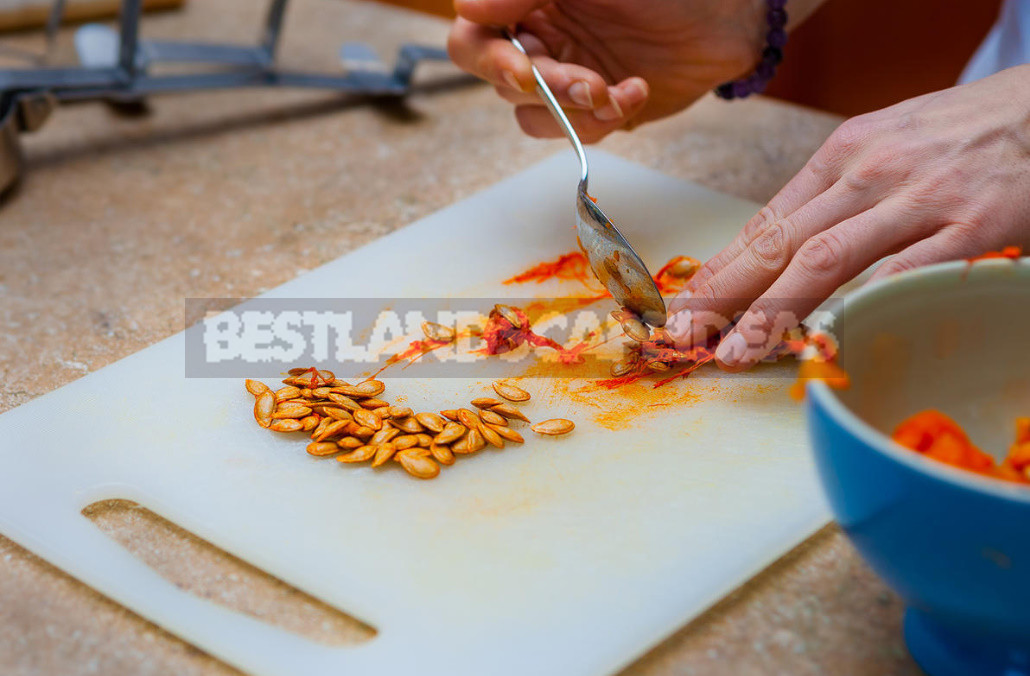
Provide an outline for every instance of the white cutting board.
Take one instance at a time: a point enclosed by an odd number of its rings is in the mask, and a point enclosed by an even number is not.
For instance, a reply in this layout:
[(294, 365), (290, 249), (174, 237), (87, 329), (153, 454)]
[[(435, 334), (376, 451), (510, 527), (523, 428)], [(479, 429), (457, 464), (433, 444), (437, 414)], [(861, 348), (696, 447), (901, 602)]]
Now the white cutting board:
[[(307, 457), (300, 440), (258, 429), (251, 417), (252, 400), (238, 379), (185, 379), (182, 333), (0, 416), (0, 532), (101, 592), (228, 663), (257, 674), (557, 674), (567, 676), (610, 673), (625, 665), (813, 532), (828, 519), (804, 437), (801, 410), (787, 395), (789, 364), (731, 378), (704, 370), (661, 391), (682, 404), (653, 411), (642, 405), (634, 427), (613, 432), (593, 422), (601, 409), (563, 394), (562, 384), (542, 379), (526, 382), (537, 395), (529, 415), (561, 415), (580, 423), (571, 437), (530, 440), (524, 445), (462, 459), (433, 482)], [(575, 249), (571, 210), (578, 167), (571, 154), (560, 154), (491, 188), (284, 285), (268, 295), (283, 297), (407, 297), (519, 295), (499, 282), (541, 260)], [(377, 637), (357, 647), (325, 647), (200, 599), (169, 584), (96, 529), (79, 511), (93, 501), (113, 498), (132, 499), (218, 546), (377, 628)], [(602, 153), (591, 152), (592, 190), (650, 264), (658, 265), (677, 252), (707, 258), (730, 239), (757, 207)], [(447, 379), (419, 382), (391, 377), (386, 395), (404, 394), (415, 409), (434, 410), (487, 392), (488, 382)], [(385, 278), (374, 271), (403, 260), (404, 275)]]

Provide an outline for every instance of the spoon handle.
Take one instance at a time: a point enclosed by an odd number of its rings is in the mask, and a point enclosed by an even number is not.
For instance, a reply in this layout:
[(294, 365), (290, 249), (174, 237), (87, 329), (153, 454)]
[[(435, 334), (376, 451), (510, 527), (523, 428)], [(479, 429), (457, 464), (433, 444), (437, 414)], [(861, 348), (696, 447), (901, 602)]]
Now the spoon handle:
[[(581, 186), (584, 190), (587, 188), (588, 172), (587, 158), (581, 142), (571, 123), (538, 69), (531, 63), (531, 67), (537, 86), (537, 91), (573, 146), (581, 166)], [(515, 35), (505, 28), (502, 34), (521, 52), (528, 57), (527, 51)]]

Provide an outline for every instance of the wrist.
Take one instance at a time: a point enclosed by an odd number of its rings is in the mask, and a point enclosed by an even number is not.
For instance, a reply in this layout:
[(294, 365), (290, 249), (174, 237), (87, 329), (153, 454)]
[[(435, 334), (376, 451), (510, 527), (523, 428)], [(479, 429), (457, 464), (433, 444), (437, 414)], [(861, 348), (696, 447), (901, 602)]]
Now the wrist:
[(752, 62), (753, 66), (744, 77), (723, 83), (716, 87), (715, 92), (719, 97), (728, 100), (747, 97), (751, 94), (763, 92), (775, 73), (776, 68), (783, 59), (783, 48), (787, 41), (788, 14), (786, 10), (787, 0), (749, 0), (751, 23), (753, 36), (751, 44), (756, 48)]

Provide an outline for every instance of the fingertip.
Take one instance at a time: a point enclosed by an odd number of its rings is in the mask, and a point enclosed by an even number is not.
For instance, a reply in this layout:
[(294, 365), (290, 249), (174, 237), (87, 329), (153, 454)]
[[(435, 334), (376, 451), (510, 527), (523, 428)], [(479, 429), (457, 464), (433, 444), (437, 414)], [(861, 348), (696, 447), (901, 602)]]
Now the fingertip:
[(454, 5), (456, 13), (465, 19), (482, 24), (500, 26), (515, 24), (524, 19), (527, 14), (551, 0), (455, 0)]
[(454, 8), (457, 15), (464, 19), (478, 23), (489, 23), (488, 18), (489, 10), (482, 0), (454, 0)]
[(729, 372), (738, 372), (746, 369), (750, 365), (744, 360), (748, 349), (747, 341), (739, 331), (734, 330), (725, 336), (720, 342), (716, 349), (715, 358), (717, 365), (723, 370)]
[(687, 289), (682, 289), (669, 303), (668, 310), (670, 317), (673, 317), (680, 314), (685, 310), (686, 310), (693, 295), (691, 290)]
[(622, 97), (622, 102), (624, 109), (631, 109), (639, 107), (646, 102), (650, 95), (650, 89), (647, 81), (643, 78), (634, 76), (624, 80), (614, 87), (619, 92)]
[(615, 85), (607, 88), (607, 92), (609, 100), (608, 104), (597, 108), (594, 115), (599, 120), (606, 122), (630, 119), (642, 110), (649, 97), (650, 91), (645, 79), (638, 77), (630, 77)]

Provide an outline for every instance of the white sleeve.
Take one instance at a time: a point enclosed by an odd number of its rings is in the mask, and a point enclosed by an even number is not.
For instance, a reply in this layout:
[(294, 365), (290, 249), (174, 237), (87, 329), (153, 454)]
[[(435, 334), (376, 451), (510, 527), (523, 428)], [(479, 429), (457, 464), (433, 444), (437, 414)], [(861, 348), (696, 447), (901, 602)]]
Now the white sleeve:
[(959, 83), (965, 83), (982, 78), (1004, 69), (1021, 64), (1030, 63), (1030, 0), (1005, 0), (998, 19), (986, 38), (966, 67), (959, 79)]

